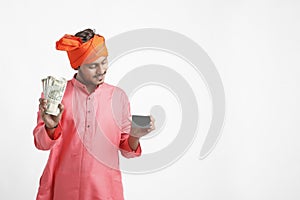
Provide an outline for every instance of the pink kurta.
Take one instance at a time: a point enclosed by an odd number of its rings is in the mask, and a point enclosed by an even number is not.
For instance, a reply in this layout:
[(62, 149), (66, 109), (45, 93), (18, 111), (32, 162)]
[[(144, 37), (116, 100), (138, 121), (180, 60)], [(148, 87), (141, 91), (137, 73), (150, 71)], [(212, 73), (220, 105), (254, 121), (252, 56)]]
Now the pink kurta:
[(104, 83), (99, 86), (93, 93), (89, 94), (85, 86), (74, 78), (68, 82), (62, 102), (65, 108), (59, 125), (55, 132), (55, 139), (49, 138), (39, 112), (38, 115), (38, 123), (34, 130), (34, 141), (37, 148), (43, 150), (51, 150), (48, 161), (40, 180), (40, 184), (37, 196), (37, 200), (123, 200), (123, 191), (121, 173), (119, 169), (119, 149), (123, 156), (129, 158), (141, 155), (141, 148), (139, 144), (137, 150), (133, 151), (128, 144), (129, 133), (131, 124), (128, 118), (131, 116), (130, 111), (130, 105), (127, 96), (124, 91), (117, 87)]

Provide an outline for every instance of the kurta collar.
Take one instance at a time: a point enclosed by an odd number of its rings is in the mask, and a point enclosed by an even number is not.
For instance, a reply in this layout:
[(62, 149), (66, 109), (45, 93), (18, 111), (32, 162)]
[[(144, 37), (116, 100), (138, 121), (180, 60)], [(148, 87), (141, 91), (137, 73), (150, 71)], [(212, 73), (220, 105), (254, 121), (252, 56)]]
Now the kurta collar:
[[(77, 80), (76, 77), (77, 74), (75, 74), (71, 80), (71, 81), (73, 85), (81, 90), (86, 93), (89, 94), (87, 89), (86, 86)], [(98, 92), (102, 89), (101, 88), (105, 85), (105, 83), (101, 83), (103, 84), (98, 85), (96, 89), (93, 93)]]

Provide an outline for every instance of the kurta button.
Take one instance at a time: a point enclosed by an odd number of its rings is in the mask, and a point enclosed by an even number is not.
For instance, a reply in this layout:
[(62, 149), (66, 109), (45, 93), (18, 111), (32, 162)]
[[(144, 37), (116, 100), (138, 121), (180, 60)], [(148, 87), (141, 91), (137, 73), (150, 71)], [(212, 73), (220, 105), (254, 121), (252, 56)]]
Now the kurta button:
[(91, 127), (89, 126), (91, 125), (87, 125), (87, 128)]
[(88, 113), (90, 113), (90, 110), (88, 110)]

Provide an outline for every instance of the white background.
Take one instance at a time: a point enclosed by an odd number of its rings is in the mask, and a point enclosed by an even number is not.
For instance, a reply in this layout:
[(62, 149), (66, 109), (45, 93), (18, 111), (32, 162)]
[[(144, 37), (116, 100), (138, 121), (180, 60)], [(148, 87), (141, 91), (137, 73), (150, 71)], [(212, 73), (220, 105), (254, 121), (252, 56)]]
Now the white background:
[[(69, 65), (65, 53), (56, 51), (54, 47), (57, 40), (65, 33), (73, 34), (88, 27), (95, 28), (97, 32), (109, 38), (126, 31), (141, 28), (163, 28), (181, 33), (198, 43), (207, 53), (215, 64), (223, 82), (226, 96), (226, 119), (221, 138), (213, 152), (204, 160), (198, 160), (200, 150), (208, 125), (207, 118), (199, 128), (199, 135), (187, 153), (173, 165), (158, 172), (144, 175), (122, 174), (126, 200), (180, 199), (231, 200), (280, 200), (284, 199), (295, 200), (300, 198), (300, 184), (299, 107), (300, 97), (298, 88), (300, 71), (299, 66), (300, 41), (299, 2), (295, 0), (243, 1), (234, 0), (224, 1), (219, 0), (205, 1), (190, 0), (112, 1), (39, 1), (35, 0), (15, 1), (0, 2), (1, 42), (0, 50), (1, 60), (1, 101), (0, 106), (1, 110), (0, 185), (0, 199), (35, 199), (39, 179), (47, 159), (48, 153), (34, 149), (32, 131), (35, 125), (38, 100), (41, 90), (40, 79), (48, 75), (57, 75), (71, 78), (74, 72)], [(203, 93), (199, 98), (205, 99), (207, 94)]]

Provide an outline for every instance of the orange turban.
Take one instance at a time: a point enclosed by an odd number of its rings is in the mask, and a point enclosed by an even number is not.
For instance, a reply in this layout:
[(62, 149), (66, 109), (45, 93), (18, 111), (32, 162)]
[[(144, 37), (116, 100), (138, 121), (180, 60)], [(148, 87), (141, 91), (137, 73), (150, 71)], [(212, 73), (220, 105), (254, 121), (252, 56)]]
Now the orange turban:
[(68, 56), (70, 61), (70, 63), (73, 69), (78, 69), (78, 67), (85, 63), (90, 63), (98, 59), (99, 57), (108, 55), (107, 49), (105, 45), (105, 40), (103, 36), (96, 34), (88, 41), (84, 43), (82, 42), (81, 38), (72, 35), (66, 34), (60, 39), (60, 40), (56, 42), (56, 49), (59, 50), (67, 51)]

